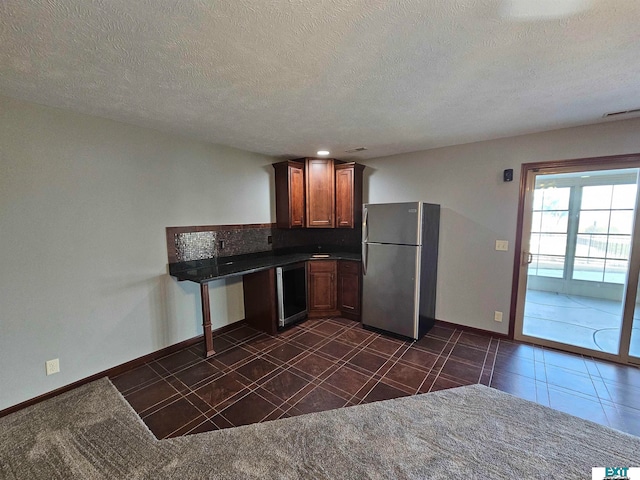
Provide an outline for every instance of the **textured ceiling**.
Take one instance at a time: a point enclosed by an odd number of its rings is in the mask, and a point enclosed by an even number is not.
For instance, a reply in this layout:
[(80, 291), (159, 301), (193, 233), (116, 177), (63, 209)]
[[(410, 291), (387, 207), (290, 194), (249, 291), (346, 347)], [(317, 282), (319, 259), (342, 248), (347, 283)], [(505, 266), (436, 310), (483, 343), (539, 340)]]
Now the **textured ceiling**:
[[(0, 94), (194, 137), (270, 155), (295, 156), (313, 155), (318, 148), (327, 147), (336, 158), (367, 158), (603, 121), (603, 113), (640, 107), (640, 0), (564, 0), (579, 5), (575, 12), (558, 18), (551, 15), (524, 15), (514, 0), (4, 0), (0, 1)], [(369, 150), (350, 157), (343, 151), (364, 145)], [(563, 0), (540, 0), (550, 6)]]

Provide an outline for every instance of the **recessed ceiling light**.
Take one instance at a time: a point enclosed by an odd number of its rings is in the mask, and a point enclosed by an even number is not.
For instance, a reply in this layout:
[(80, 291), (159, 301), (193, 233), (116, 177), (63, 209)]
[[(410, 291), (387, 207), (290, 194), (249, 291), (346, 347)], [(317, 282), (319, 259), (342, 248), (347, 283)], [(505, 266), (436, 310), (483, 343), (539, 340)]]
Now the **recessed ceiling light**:
[(318, 152), (317, 150), (317, 155), (321, 156), (325, 156), (330, 154), (330, 151), (326, 150), (319, 150)]

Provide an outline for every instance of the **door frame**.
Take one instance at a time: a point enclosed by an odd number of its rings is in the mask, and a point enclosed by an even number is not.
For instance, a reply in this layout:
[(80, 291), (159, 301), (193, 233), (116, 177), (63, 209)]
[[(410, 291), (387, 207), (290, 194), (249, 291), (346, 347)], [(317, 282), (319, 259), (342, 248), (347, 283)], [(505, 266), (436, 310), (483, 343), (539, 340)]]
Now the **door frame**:
[[(640, 168), (640, 153), (630, 154), (561, 160), (525, 163), (521, 165), (514, 257), (509, 322), (509, 338), (515, 338), (515, 331), (518, 306), (518, 297), (522, 264), (522, 236), (525, 213), (527, 179), (529, 172), (534, 173), (539, 170), (575, 168), (596, 169), (607, 163), (620, 168)], [(621, 363), (627, 363), (636, 364), (637, 359), (633, 356), (634, 362), (630, 361), (628, 350), (633, 319), (629, 322), (623, 322), (621, 329), (621, 341), (619, 354), (615, 355), (604, 352), (598, 352), (580, 347), (566, 345), (565, 350), (576, 353), (601, 358)], [(636, 199), (636, 212), (632, 240), (632, 247), (626, 287), (635, 287), (637, 292), (638, 278), (640, 271), (640, 210), (638, 206), (640, 202), (640, 191)], [(632, 318), (635, 305), (635, 295), (627, 295), (626, 288), (623, 298), (623, 315), (627, 315), (631, 312)], [(554, 348), (558, 348), (558, 343), (537, 338), (536, 344)], [(628, 338), (623, 336), (628, 333)]]

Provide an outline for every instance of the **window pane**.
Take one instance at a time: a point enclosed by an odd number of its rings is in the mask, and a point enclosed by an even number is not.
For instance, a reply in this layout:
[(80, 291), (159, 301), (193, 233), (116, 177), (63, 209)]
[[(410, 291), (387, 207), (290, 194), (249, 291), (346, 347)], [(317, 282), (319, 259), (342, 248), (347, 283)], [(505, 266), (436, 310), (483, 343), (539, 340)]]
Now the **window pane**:
[(563, 211), (565, 212), (559, 211), (561, 212), (543, 212), (541, 222), (541, 232), (558, 232), (565, 233), (567, 232), (568, 216), (568, 211)]
[(621, 284), (625, 284), (628, 266), (628, 261), (612, 260), (607, 260), (605, 268), (604, 279), (605, 282)]
[(610, 221), (609, 233), (616, 234), (626, 234), (630, 235), (632, 233), (633, 225), (633, 211), (629, 210), (624, 211), (612, 211)]
[(529, 248), (530, 252), (534, 253), (535, 254), (539, 253), (540, 243), (540, 234), (532, 234), (530, 240), (530, 244)]
[(563, 188), (548, 188), (543, 190), (544, 194), (542, 202), (542, 210), (568, 210), (569, 205), (570, 187), (565, 187)]
[(607, 233), (608, 231), (610, 211), (581, 211), (579, 221), (579, 233)]
[(627, 260), (629, 259), (631, 236), (609, 236), (606, 257), (609, 259), (622, 259)]
[(532, 215), (532, 224), (531, 231), (534, 232), (540, 232), (541, 225), (542, 213), (540, 212), (536, 212), (534, 211)]
[(591, 241), (592, 235), (586, 234), (578, 234), (576, 242), (576, 251), (575, 256), (581, 256), (586, 257), (590, 256), (590, 251)]
[(540, 243), (538, 253), (542, 254), (551, 255), (565, 255), (566, 251), (567, 235), (565, 234), (540, 234)]
[(532, 262), (528, 265), (527, 274), (529, 276), (533, 276), (537, 275), (538, 259), (538, 255), (532, 255)]
[(629, 185), (615, 185), (613, 188), (612, 209), (633, 209), (635, 205), (636, 193), (637, 187), (634, 183)]
[(559, 278), (563, 278), (565, 258), (564, 256), (554, 256), (534, 255), (533, 259), (537, 266), (537, 276)]
[(585, 186), (582, 190), (582, 199), (581, 208), (582, 210), (591, 209), (607, 209), (611, 208), (611, 202), (613, 186), (611, 185), (604, 185), (600, 186)]
[(603, 281), (604, 265), (605, 261), (601, 259), (583, 258), (576, 257), (574, 261), (573, 279), (580, 280), (594, 281), (599, 282)]
[(578, 235), (576, 247), (576, 256), (586, 256), (603, 258), (606, 256), (608, 235)]
[(533, 208), (533, 210), (542, 210), (542, 206), (544, 193), (544, 189), (539, 189), (537, 187), (534, 191)]

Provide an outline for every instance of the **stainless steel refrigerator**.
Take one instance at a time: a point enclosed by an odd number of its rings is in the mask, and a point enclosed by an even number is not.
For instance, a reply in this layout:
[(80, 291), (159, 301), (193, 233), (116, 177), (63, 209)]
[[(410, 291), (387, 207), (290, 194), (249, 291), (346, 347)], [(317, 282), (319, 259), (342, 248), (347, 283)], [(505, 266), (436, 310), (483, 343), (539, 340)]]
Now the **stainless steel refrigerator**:
[(385, 331), (417, 340), (433, 326), (435, 319), (436, 286), (440, 206), (421, 202), (363, 205), (362, 257), (363, 265), (363, 286), (362, 319), (363, 326)]

